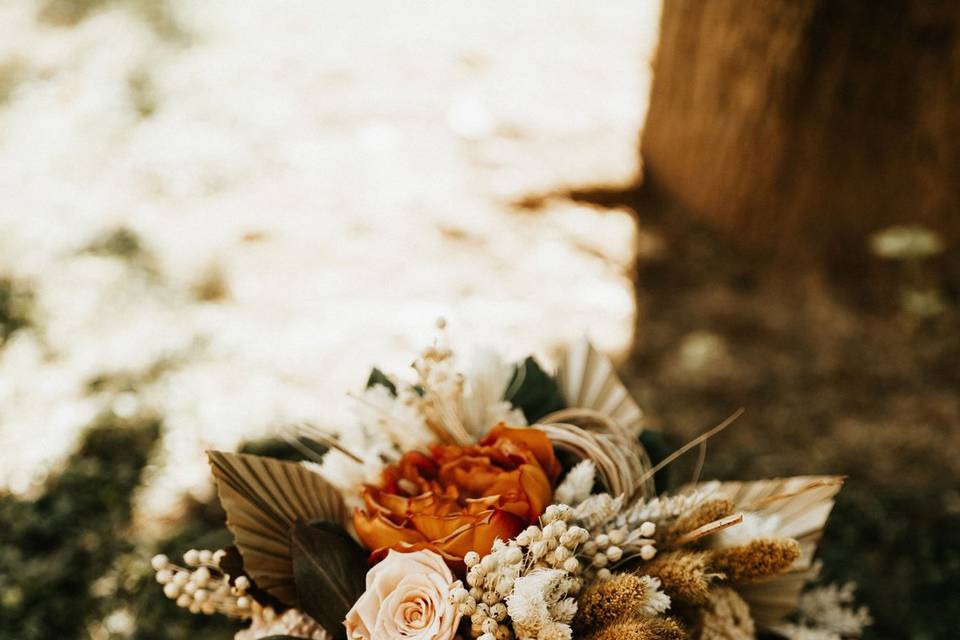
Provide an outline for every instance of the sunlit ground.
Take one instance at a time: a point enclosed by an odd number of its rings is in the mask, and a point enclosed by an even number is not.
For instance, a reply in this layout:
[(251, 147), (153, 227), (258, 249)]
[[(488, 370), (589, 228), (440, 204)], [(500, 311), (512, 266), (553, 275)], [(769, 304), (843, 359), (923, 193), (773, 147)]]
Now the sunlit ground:
[(0, 485), (24, 493), (72, 447), (79, 429), (108, 407), (121, 414), (153, 411), (165, 420), (164, 461), (142, 503), (151, 511), (167, 509), (182, 491), (204, 486), (207, 472), (202, 453), (298, 420), (335, 427), (345, 422), (343, 394), (362, 384), (371, 364), (401, 371), (432, 336), (435, 317), (447, 317), (454, 345), (498, 344), (506, 355), (545, 352), (586, 332), (606, 351), (623, 351), (630, 342), (635, 314), (630, 275), (637, 230), (627, 213), (599, 212), (561, 199), (532, 214), (511, 205), (522, 197), (577, 185), (629, 181), (637, 170), (636, 141), (646, 106), (649, 58), (656, 38), (658, 2), (507, 2), (414, 4), (382, 2), (13, 2), (0, 4), (0, 277), (17, 285), (30, 321), (0, 346)]

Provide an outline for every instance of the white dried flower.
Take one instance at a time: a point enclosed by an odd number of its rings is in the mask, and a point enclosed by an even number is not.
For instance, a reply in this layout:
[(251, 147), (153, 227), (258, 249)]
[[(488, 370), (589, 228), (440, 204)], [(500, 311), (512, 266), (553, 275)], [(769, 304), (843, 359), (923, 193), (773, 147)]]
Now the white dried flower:
[(801, 595), (797, 609), (797, 622), (780, 625), (775, 630), (793, 640), (823, 639), (832, 640), (860, 637), (864, 629), (873, 622), (866, 607), (853, 608), (855, 584), (849, 583), (842, 586), (832, 584), (812, 589)]
[(644, 587), (645, 601), (637, 611), (641, 616), (652, 617), (660, 614), (669, 609), (671, 602), (670, 597), (660, 590), (661, 583), (659, 579), (645, 575), (640, 578)]
[(596, 470), (595, 464), (590, 459), (585, 459), (572, 467), (555, 491), (554, 496), (557, 502), (574, 507), (578, 505), (589, 497), (595, 482)]

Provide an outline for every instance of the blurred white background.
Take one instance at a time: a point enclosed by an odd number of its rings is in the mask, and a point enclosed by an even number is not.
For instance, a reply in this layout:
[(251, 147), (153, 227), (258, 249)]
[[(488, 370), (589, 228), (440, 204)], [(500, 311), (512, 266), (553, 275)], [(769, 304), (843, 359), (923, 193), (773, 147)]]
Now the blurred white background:
[(637, 170), (636, 140), (645, 111), (659, 8), (657, 1), (485, 3), (96, 1), (10, 0), (0, 4), (0, 277), (20, 293), (30, 321), (0, 346), (0, 485), (24, 493), (74, 445), (76, 434), (101, 411), (155, 412), (165, 420), (164, 458), (177, 472), (159, 469), (145, 501), (161, 512), (183, 491), (205, 484), (204, 448), (227, 447), (295, 420), (337, 427), (345, 412), (344, 393), (361, 386), (371, 365), (400, 372), (432, 337), (435, 317), (447, 317), (453, 343), (468, 355), (473, 345), (497, 344), (505, 354), (544, 353), (587, 332), (606, 351), (623, 351), (630, 342), (635, 314), (631, 278), (636, 228), (627, 212), (602, 212), (557, 198), (535, 212), (513, 206), (521, 198), (591, 184), (628, 182)]

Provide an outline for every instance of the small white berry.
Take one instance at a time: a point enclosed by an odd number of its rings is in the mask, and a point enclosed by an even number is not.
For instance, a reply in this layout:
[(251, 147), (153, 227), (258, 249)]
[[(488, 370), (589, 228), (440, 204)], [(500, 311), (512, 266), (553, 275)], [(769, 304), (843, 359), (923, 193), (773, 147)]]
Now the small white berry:
[(530, 525), (523, 533), (525, 533), (531, 542), (538, 540), (542, 537), (542, 530), (538, 527), (534, 525)]
[(189, 607), (193, 600), (188, 594), (182, 594), (177, 598), (176, 603), (178, 607), (185, 608)]
[(194, 592), (193, 596), (195, 601), (202, 603), (208, 600), (209, 596), (209, 592), (203, 589), (199, 589)]
[(477, 564), (480, 560), (479, 554), (475, 551), (469, 551), (464, 557), (464, 562), (466, 566), (471, 568)]
[(595, 542), (591, 541), (586, 541), (583, 545), (580, 552), (584, 555), (589, 556), (596, 555), (598, 548)]
[(519, 548), (513, 547), (506, 551), (504, 560), (508, 564), (517, 564), (521, 562), (523, 557), (523, 552)]
[(152, 567), (155, 571), (159, 571), (166, 568), (169, 563), (169, 560), (167, 556), (163, 554), (157, 554), (151, 559), (151, 563)]
[(598, 571), (596, 577), (600, 580), (606, 580), (611, 578), (612, 574), (609, 569), (603, 568)]
[(576, 573), (580, 568), (580, 563), (575, 557), (571, 557), (564, 561), (563, 566), (564, 570), (572, 574)]
[(216, 603), (212, 601), (206, 601), (201, 604), (201, 612), (206, 615), (213, 615), (216, 611)]
[(656, 526), (653, 522), (647, 521), (641, 525), (639, 531), (641, 535), (648, 538), (654, 534), (656, 530)]
[(507, 608), (505, 604), (501, 603), (498, 603), (491, 606), (490, 611), (491, 617), (495, 620), (499, 622), (503, 621), (507, 615)]
[(164, 585), (163, 591), (166, 596), (171, 599), (176, 599), (180, 595), (181, 591), (179, 586), (171, 582)]
[(610, 562), (616, 562), (620, 560), (623, 553), (622, 549), (616, 546), (611, 546), (606, 549), (606, 556)]
[(155, 578), (159, 584), (166, 584), (173, 581), (174, 574), (171, 570), (167, 569), (162, 569), (157, 571)]
[(195, 549), (191, 549), (184, 553), (183, 558), (184, 562), (189, 566), (197, 566), (199, 562), (199, 552)]
[(480, 564), (480, 566), (484, 571), (488, 573), (493, 571), (497, 568), (498, 564), (497, 558), (492, 555), (487, 555), (489, 556), (484, 557)]
[(492, 618), (488, 617), (481, 624), (481, 628), (484, 633), (489, 634), (495, 634), (498, 627), (497, 621)]
[(621, 545), (625, 539), (626, 535), (625, 529), (615, 529), (609, 532), (609, 538), (611, 543), (615, 545)]
[(549, 544), (544, 540), (538, 540), (532, 544), (530, 548), (530, 552), (533, 558), (537, 559), (541, 558), (546, 554), (549, 549)]
[(183, 592), (191, 596), (198, 590), (198, 586), (194, 581), (189, 581), (182, 585)]
[(608, 559), (606, 555), (602, 553), (598, 553), (592, 558), (593, 565), (600, 568), (605, 567), (608, 563)]
[(191, 575), (188, 571), (179, 571), (174, 574), (172, 582), (177, 585), (181, 587), (185, 585), (190, 581)]
[(649, 560), (653, 558), (656, 554), (656, 549), (651, 545), (645, 545), (641, 547), (640, 553), (642, 560)]
[(608, 535), (602, 533), (595, 537), (595, 542), (598, 548), (605, 549), (610, 543), (610, 539)]
[(500, 599), (499, 595), (494, 591), (487, 591), (483, 593), (482, 601), (489, 606), (495, 605)]
[(210, 571), (205, 567), (200, 567), (193, 575), (193, 580), (197, 585), (201, 587), (205, 587), (208, 583), (211, 577)]
[(220, 549), (213, 553), (212, 557), (212, 561), (218, 565), (226, 556), (226, 550)]
[(213, 553), (209, 550), (201, 550), (198, 555), (198, 559), (201, 564), (211, 564), (213, 557)]
[(238, 576), (235, 581), (234, 585), (241, 593), (245, 591), (250, 588), (251, 584), (250, 580), (245, 576)]

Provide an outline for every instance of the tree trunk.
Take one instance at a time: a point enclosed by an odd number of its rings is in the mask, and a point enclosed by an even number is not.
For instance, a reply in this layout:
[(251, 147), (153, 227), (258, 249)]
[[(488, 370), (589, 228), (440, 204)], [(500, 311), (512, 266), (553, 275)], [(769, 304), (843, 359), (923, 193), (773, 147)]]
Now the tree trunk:
[(787, 250), (819, 242), (835, 253), (865, 247), (866, 234), (894, 223), (921, 224), (941, 232), (950, 245), (960, 239), (960, 2), (909, 0), (866, 2), (858, 0), (665, 0), (650, 106), (641, 144), (645, 187), (729, 232), (748, 246), (765, 250)]

